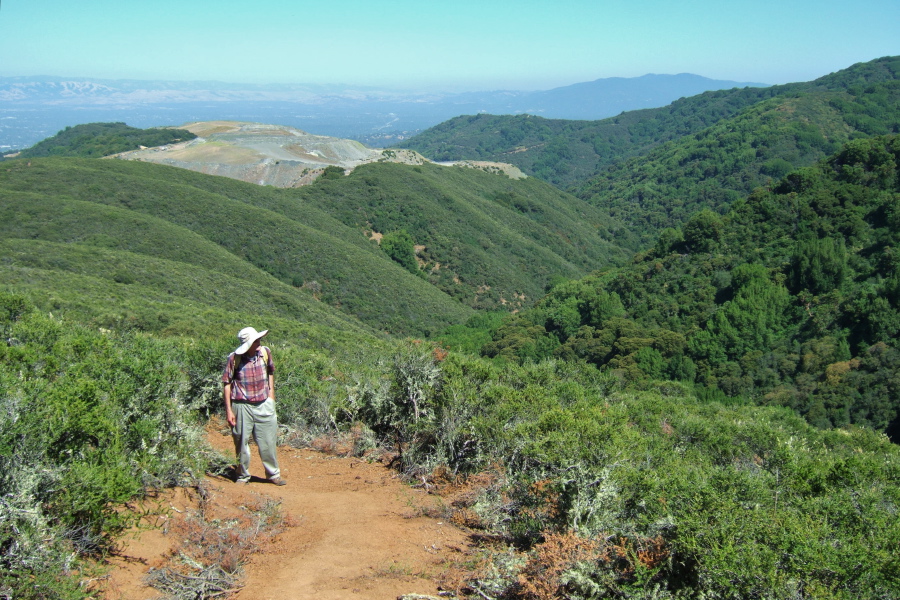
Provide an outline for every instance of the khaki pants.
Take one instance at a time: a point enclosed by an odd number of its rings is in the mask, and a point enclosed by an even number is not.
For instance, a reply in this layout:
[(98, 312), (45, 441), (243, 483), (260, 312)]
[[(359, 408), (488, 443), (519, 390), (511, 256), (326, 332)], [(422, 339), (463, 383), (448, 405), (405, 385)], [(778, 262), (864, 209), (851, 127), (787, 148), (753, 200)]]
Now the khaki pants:
[(259, 404), (254, 404), (243, 402), (232, 402), (232, 409), (237, 420), (232, 430), (236, 454), (239, 459), (237, 479), (242, 482), (250, 480), (249, 466), (251, 458), (249, 446), (250, 435), (258, 446), (261, 460), (265, 469), (267, 479), (280, 476), (280, 471), (277, 459), (277, 441), (278, 427), (274, 401), (270, 398)]

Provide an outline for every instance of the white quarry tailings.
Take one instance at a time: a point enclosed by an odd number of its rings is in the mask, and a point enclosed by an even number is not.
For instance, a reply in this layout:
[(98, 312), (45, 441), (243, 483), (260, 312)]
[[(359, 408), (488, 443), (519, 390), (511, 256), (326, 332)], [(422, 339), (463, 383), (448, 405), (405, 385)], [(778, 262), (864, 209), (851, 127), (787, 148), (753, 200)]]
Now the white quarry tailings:
[[(371, 149), (354, 140), (315, 135), (290, 127), (266, 124), (228, 121), (210, 121), (185, 124), (179, 128), (188, 130), (199, 137), (187, 142), (137, 150), (115, 155), (111, 158), (159, 163), (209, 174), (223, 176), (251, 183), (286, 188), (311, 184), (329, 165), (349, 171), (360, 165), (375, 162), (392, 162), (415, 165), (421, 165), (428, 161), (416, 152), (404, 149)], [(499, 163), (479, 163), (466, 161), (456, 165), (504, 174), (512, 178), (523, 178), (524, 174), (513, 166)]]

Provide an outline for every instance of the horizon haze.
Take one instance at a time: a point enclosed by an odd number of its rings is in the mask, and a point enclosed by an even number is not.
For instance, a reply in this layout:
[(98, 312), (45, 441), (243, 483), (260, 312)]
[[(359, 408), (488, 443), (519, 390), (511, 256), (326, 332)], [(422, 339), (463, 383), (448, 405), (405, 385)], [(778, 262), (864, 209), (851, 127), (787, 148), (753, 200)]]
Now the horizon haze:
[(251, 6), (231, 0), (126, 4), (103, 0), (84, 2), (6, 0), (0, 12), (0, 77), (47, 76), (80, 79), (115, 79), (230, 82), (248, 84), (304, 84), (452, 92), (514, 89), (525, 91), (543, 90), (603, 78), (688, 73), (714, 79), (779, 83), (811, 80), (855, 63), (900, 53), (900, 4), (891, 0), (860, 0), (849, 12), (845, 3), (835, 0), (791, 2), (724, 3), (701, 0), (687, 6), (654, 0), (627, 4), (578, 0), (565, 3), (462, 0), (451, 5), (394, 0), (376, 4), (355, 0), (344, 2), (339, 12), (321, 3), (268, 0)]

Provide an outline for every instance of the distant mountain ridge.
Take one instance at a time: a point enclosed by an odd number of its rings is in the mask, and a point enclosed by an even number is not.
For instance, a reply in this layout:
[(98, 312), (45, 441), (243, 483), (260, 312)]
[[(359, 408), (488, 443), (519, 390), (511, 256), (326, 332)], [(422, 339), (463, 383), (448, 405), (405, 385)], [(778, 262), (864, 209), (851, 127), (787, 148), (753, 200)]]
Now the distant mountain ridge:
[(271, 85), (232, 84), (210, 81), (117, 80), (82, 78), (38, 77), (0, 77), (0, 101), (13, 102), (26, 102), (106, 104), (168, 101), (172, 102), (239, 101), (291, 101), (312, 103), (334, 94), (358, 95), (363, 94), (370, 98), (384, 97), (387, 93), (365, 89), (351, 92), (342, 87), (306, 85)]
[(68, 126), (91, 122), (121, 121), (135, 127), (178, 125), (191, 121), (228, 120), (279, 123), (323, 135), (356, 139), (375, 146), (384, 146), (458, 115), (477, 113), (508, 114), (533, 114), (551, 118), (598, 119), (641, 108), (664, 106), (681, 97), (714, 90), (766, 85), (716, 80), (689, 74), (669, 75), (650, 75), (632, 78), (608, 78), (541, 91), (492, 91), (457, 93), (384, 90), (378, 88), (295, 84), (234, 84), (218, 82), (181, 82), (49, 77), (0, 77), (0, 150), (25, 148)]
[(317, 105), (337, 100), (350, 103), (409, 102), (430, 104), (438, 107), (481, 106), (480, 110), (497, 114), (499, 108), (512, 114), (529, 113), (558, 118), (595, 119), (613, 115), (625, 110), (661, 106), (681, 97), (699, 94), (705, 91), (743, 87), (768, 87), (768, 84), (709, 79), (695, 74), (682, 73), (677, 75), (649, 74), (633, 78), (611, 77), (540, 91), (497, 90), (459, 93), (399, 91), (354, 87), (281, 84), (256, 85), (215, 82), (188, 82), (25, 77), (0, 77), (0, 101), (15, 103), (86, 104), (124, 105), (131, 103), (164, 102), (290, 102), (309, 105)]
[(606, 118), (628, 111), (664, 106), (680, 98), (692, 96), (708, 91), (750, 87), (770, 87), (766, 84), (757, 83), (714, 80), (694, 74), (684, 73), (676, 75), (650, 74), (634, 78), (613, 77), (556, 88), (549, 90), (524, 94), (508, 103), (509, 113), (485, 110), (493, 114), (533, 114), (549, 118), (591, 120)]

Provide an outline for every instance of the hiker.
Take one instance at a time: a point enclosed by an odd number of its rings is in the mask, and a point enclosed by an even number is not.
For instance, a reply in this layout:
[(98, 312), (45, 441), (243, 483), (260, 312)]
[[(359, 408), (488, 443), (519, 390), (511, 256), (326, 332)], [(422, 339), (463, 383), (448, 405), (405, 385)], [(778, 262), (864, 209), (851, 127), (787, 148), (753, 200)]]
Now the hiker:
[(274, 378), (274, 365), (269, 347), (260, 346), (260, 340), (269, 330), (258, 331), (252, 327), (244, 327), (238, 334), (241, 345), (229, 356), (222, 377), (227, 422), (232, 428), (236, 454), (239, 460), (236, 476), (237, 483), (250, 483), (250, 458), (249, 442), (251, 434), (259, 449), (259, 453), (269, 482), (279, 486), (286, 485), (286, 481), (281, 477), (277, 459), (277, 436), (278, 428), (275, 407)]

